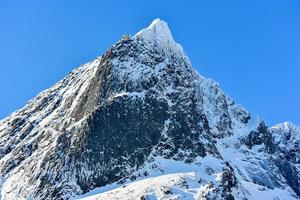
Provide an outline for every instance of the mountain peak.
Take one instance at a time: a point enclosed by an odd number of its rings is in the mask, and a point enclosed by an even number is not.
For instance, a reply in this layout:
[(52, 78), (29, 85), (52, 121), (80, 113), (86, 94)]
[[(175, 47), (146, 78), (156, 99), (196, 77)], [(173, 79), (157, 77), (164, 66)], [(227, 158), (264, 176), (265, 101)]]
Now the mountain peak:
[(137, 33), (134, 37), (137, 38), (141, 38), (153, 45), (156, 45), (166, 53), (169, 54), (175, 53), (180, 55), (186, 58), (185, 54), (184, 54), (182, 46), (180, 44), (176, 43), (168, 26), (167, 22), (164, 21), (158, 18), (152, 21), (152, 22), (147, 28), (143, 29)]
[(158, 18), (152, 21), (152, 22), (147, 28), (143, 29), (136, 34), (136, 36), (139, 36), (145, 39), (149, 39), (153, 40), (153, 39), (161, 41), (165, 41), (174, 42), (172, 35), (167, 23), (164, 21)]
[(143, 29), (136, 34), (136, 36), (140, 36), (144, 38), (145, 39), (159, 39), (160, 41), (165, 40), (171, 41), (173, 42), (174, 40), (172, 36), (172, 34), (167, 23), (167, 22), (164, 21), (158, 18), (154, 20), (153, 20), (151, 24), (146, 28)]
[(42, 200), (55, 199), (79, 199), (78, 195), (93, 194), (117, 187), (121, 188), (90, 199), (175, 199), (184, 199), (188, 196), (192, 199), (260, 199), (265, 195), (270, 199), (299, 199), (300, 195), (299, 181), (300, 177), (300, 135), (298, 129), (272, 129), (268, 130), (262, 119), (257, 119), (227, 96), (215, 81), (201, 76), (189, 64), (181, 46), (175, 42), (166, 22), (156, 18), (149, 27), (142, 30), (133, 37), (127, 36), (110, 48), (103, 56), (77, 68), (52, 87), (42, 92), (22, 108), (0, 122), (0, 199), (38, 199)]

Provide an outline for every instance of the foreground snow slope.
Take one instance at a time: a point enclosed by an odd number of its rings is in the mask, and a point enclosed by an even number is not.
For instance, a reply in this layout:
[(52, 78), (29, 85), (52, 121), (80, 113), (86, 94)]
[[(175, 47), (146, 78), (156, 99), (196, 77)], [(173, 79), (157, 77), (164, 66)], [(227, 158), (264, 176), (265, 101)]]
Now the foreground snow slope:
[[(205, 196), (210, 193), (213, 193), (215, 189), (210, 184), (204, 185), (201, 184), (201, 175), (193, 172), (188, 173), (181, 173), (164, 175), (157, 177), (148, 178), (125, 185), (119, 188), (115, 189), (95, 195), (83, 198), (81, 200), (102, 200), (109, 199), (122, 200), (143, 199), (147, 200), (166, 199), (178, 199), (189, 200), (196, 199), (198, 200), (210, 198), (213, 199), (217, 199), (220, 197), (212, 196)], [(253, 183), (245, 183), (245, 187), (247, 188), (247, 193), (242, 195), (237, 194), (233, 196), (237, 199), (243, 199), (246, 195), (248, 200), (263, 199), (291, 199), (291, 198), (287, 191), (277, 188), (279, 189), (270, 190)]]
[(142, 30), (132, 37), (124, 36), (102, 56), (74, 70), (58, 83), (41, 93), (24, 107), (0, 122), (0, 175), (1, 199), (66, 199), (79, 198), (100, 192), (95, 198), (110, 199), (120, 198), (169, 199), (175, 198), (218, 199), (259, 199), (263, 198), (276, 199), (300, 199), (299, 179), (299, 129), (292, 125), (281, 125), (268, 129), (263, 120), (253, 116), (245, 109), (237, 104), (222, 91), (218, 83), (199, 75), (192, 67), (181, 46), (175, 42), (165, 21), (157, 19), (147, 28)]

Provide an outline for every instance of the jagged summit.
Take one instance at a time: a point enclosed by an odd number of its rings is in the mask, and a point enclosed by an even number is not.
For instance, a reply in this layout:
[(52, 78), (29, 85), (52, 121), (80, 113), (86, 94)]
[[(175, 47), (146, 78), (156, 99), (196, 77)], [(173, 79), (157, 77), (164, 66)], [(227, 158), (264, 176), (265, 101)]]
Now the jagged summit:
[(175, 43), (170, 30), (167, 23), (164, 21), (158, 18), (152, 21), (152, 22), (147, 28), (143, 29), (136, 34), (136, 36), (139, 36), (150, 41), (150, 40), (153, 41), (153, 40), (162, 42), (166, 42)]
[(149, 43), (153, 45), (155, 45), (162, 49), (166, 54), (171, 54), (176, 53), (183, 57), (187, 59), (187, 57), (184, 52), (182, 47), (180, 44), (176, 43), (168, 26), (167, 22), (164, 21), (158, 18), (154, 20), (153, 21), (147, 28), (143, 29), (137, 33), (134, 37), (143, 39)]

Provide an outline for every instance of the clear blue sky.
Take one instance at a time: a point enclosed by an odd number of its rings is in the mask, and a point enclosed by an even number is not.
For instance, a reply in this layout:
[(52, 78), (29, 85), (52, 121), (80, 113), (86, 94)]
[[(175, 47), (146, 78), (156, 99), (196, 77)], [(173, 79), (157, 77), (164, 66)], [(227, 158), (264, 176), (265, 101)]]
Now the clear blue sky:
[(74, 68), (91, 60), (105, 52), (108, 47), (116, 42), (123, 34), (127, 33), (132, 35), (149, 24), (153, 19), (158, 17), (168, 22), (175, 40), (182, 44), (193, 65), (202, 75), (213, 78), (219, 82), (226, 93), (239, 103), (246, 107), (253, 115), (257, 114), (266, 120), (269, 125), (288, 120), (300, 126), (300, 0), (261, 0), (241, 1), (225, 0), (187, 1), (180, 0), (164, 1), (112, 1), (51, 0), (39, 1), (10, 1), (0, 0), (0, 119), (22, 106), (41, 91), (49, 87), (61, 79)]

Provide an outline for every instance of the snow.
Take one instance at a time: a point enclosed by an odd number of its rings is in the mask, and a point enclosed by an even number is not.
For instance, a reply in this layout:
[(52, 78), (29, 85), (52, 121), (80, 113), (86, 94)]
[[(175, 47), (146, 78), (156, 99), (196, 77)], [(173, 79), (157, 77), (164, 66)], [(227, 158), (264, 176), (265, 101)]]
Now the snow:
[(164, 21), (158, 18), (154, 20), (153, 21), (147, 28), (143, 29), (137, 33), (134, 37), (139, 39), (141, 38), (150, 44), (153, 45), (157, 46), (167, 54), (171, 54), (175, 53), (189, 62), (187, 57), (184, 52), (182, 47), (180, 44), (176, 43), (169, 28), (167, 23)]
[[(84, 195), (76, 197), (75, 199), (90, 200), (123, 199), (125, 200), (146, 198), (150, 197), (154, 199), (184, 199), (188, 200), (197, 199), (206, 199), (205, 194), (212, 192), (214, 189), (213, 185), (217, 185), (221, 182), (223, 173), (222, 170), (224, 161), (211, 156), (207, 156), (203, 158), (197, 158), (195, 162), (191, 164), (187, 164), (181, 161), (170, 160), (159, 157), (154, 158), (154, 161), (147, 163), (139, 173), (149, 172), (146, 177), (141, 177), (135, 181), (128, 180), (122, 184), (112, 184), (99, 188), (95, 189)], [(288, 189), (277, 188), (271, 189), (254, 183), (239, 176), (238, 175), (239, 185), (239, 189), (234, 188), (233, 194), (237, 200), (245, 197), (250, 200), (255, 200), (259, 197), (261, 199), (295, 199), (290, 195), (294, 193)], [(234, 159), (243, 159), (241, 158), (231, 158), (230, 162), (232, 164), (236, 167), (237, 162), (231, 162)], [(228, 156), (233, 157), (237, 155), (236, 153), (228, 153)], [(244, 165), (239, 165), (242, 170)]]
[(279, 188), (269, 189), (267, 188), (254, 183), (250, 182), (243, 181), (242, 183), (244, 188), (247, 189), (247, 192), (245, 191), (247, 195), (247, 199), (249, 200), (266, 199), (274, 199), (287, 200), (298, 199), (295, 197), (291, 196), (289, 191), (284, 189)]
[[(278, 146), (281, 150), (281, 154), (283, 154), (279, 156), (283, 157), (293, 152), (292, 154), (295, 154), (294, 159), (295, 162), (299, 163), (300, 159), (300, 127), (299, 127), (295, 125), (290, 122), (283, 122), (285, 123), (278, 124), (272, 127), (271, 127), (270, 131), (272, 132), (272, 136), (274, 141)], [(300, 167), (299, 165), (299, 169), (300, 171)]]
[(294, 141), (299, 141), (300, 143), (300, 127), (299, 127), (295, 125), (290, 122), (283, 122), (285, 123), (278, 124), (272, 127), (271, 126), (271, 131), (275, 132), (274, 133), (273, 135), (276, 143), (277, 141), (278, 143), (283, 142), (287, 140)]
[[(263, 199), (297, 199), (293, 191), (288, 186), (285, 188), (275, 187), (274, 177), (269, 177), (268, 172), (263, 169), (267, 166), (261, 166), (266, 162), (263, 154), (258, 151), (260, 147), (256, 147), (249, 149), (241, 145), (241, 140), (247, 136), (251, 130), (255, 130), (262, 121), (259, 117), (252, 117), (248, 124), (241, 125), (236, 123), (233, 127), (235, 134), (217, 140), (217, 147), (221, 155), (221, 159), (210, 155), (203, 157), (197, 157), (193, 163), (188, 164), (182, 161), (178, 161), (170, 159), (166, 159), (160, 156), (154, 156), (149, 159), (142, 168), (133, 174), (138, 177), (136, 181), (127, 180), (122, 184), (113, 184), (95, 189), (85, 195), (79, 196), (75, 199), (93, 200), (108, 199), (139, 199), (143, 197), (147, 199), (171, 199), (175, 198), (184, 199), (205, 199), (205, 195), (209, 193), (213, 193), (214, 189), (213, 185), (217, 185), (221, 183), (223, 174), (224, 164), (226, 160), (233, 167), (238, 183), (238, 188), (233, 188), (233, 194), (236, 199), (246, 198), (250, 200)], [(274, 187), (273, 189), (256, 183), (253, 175), (262, 176), (263, 180)]]
[(125, 97), (131, 97), (136, 98), (143, 99), (145, 95), (145, 92), (129, 92), (121, 91), (123, 92), (113, 94), (109, 96), (108, 100), (111, 101), (112, 101), (116, 98)]
[(177, 174), (172, 174), (155, 177), (148, 178), (144, 180), (137, 181), (127, 185), (125, 185), (120, 188), (105, 192), (98, 196), (87, 197), (83, 200), (117, 199), (124, 200), (139, 199), (144, 196), (146, 199), (162, 199), (166, 194), (171, 193), (173, 197), (180, 197), (180, 199), (194, 199), (193, 197), (198, 189), (191, 188), (187, 189), (182, 187), (183, 181), (187, 179), (196, 181), (194, 173), (179, 173)]
[(291, 150), (296, 147), (298, 147), (295, 149), (300, 149), (300, 127), (299, 127), (295, 125), (290, 122), (283, 122), (285, 123), (278, 124), (274, 126), (270, 129), (273, 134), (272, 135), (274, 139), (274, 140), (280, 148), (284, 149)]
[[(110, 60), (112, 67), (111, 75), (117, 83), (131, 82), (138, 90), (130, 92), (122, 88), (111, 91), (108, 97), (108, 101), (125, 98), (136, 98), (143, 99), (147, 94), (147, 90), (141, 87), (142, 83), (154, 77), (158, 79), (158, 84), (152, 87), (158, 94), (157, 98), (163, 99), (167, 102), (170, 116), (173, 108), (179, 104), (170, 96), (195, 94), (196, 108), (207, 118), (209, 129), (209, 135), (202, 134), (199, 139), (204, 146), (213, 152), (216, 145), (215, 155), (208, 154), (204, 157), (196, 157), (192, 163), (165, 158), (156, 154), (155, 147), (147, 160), (137, 171), (132, 171), (136, 168), (128, 169), (129, 174), (136, 177), (135, 181), (129, 178), (122, 184), (112, 183), (93, 190), (75, 198), (96, 199), (139, 199), (143, 196), (147, 199), (170, 199), (174, 198), (187, 199), (201, 199), (220, 185), (224, 174), (225, 162), (230, 164), (238, 181), (238, 187), (234, 189), (233, 193), (237, 200), (246, 197), (250, 200), (258, 198), (273, 199), (291, 199), (294, 193), (271, 166), (266, 159), (268, 155), (261, 151), (264, 146), (259, 144), (250, 149), (243, 145), (243, 141), (252, 130), (257, 130), (258, 125), (263, 121), (258, 117), (251, 117), (247, 123), (241, 120), (251, 115), (243, 107), (234, 103), (221, 89), (217, 82), (202, 76), (192, 69), (191, 65), (181, 46), (174, 40), (166, 22), (156, 19), (146, 28), (137, 33), (133, 38), (136, 43), (144, 41), (149, 45), (137, 56), (117, 57)], [(43, 173), (49, 177), (60, 175), (58, 171), (50, 172), (45, 169), (41, 169), (42, 162), (46, 162), (48, 154), (59, 146), (58, 138), (65, 131), (73, 133), (71, 143), (75, 144), (80, 135), (76, 135), (76, 129), (80, 129), (86, 121), (86, 115), (77, 121), (73, 118), (72, 114), (81, 97), (88, 89), (99, 68), (100, 59), (97, 59), (74, 70), (64, 79), (49, 89), (42, 92), (22, 109), (14, 113), (8, 118), (0, 121), (0, 128), (1, 136), (6, 134), (7, 123), (18, 117), (29, 118), (25, 129), (33, 125), (33, 129), (28, 137), (20, 143), (15, 143), (14, 137), (0, 138), (3, 145), (7, 145), (11, 148), (25, 147), (24, 154), (24, 161), (15, 160), (12, 153), (8, 153), (1, 159), (1, 163), (13, 163), (17, 165), (7, 177), (0, 176), (0, 184), (2, 199), (14, 199), (15, 195), (23, 196), (35, 190), (38, 184), (29, 182), (31, 173)], [(300, 128), (286, 122), (271, 128), (275, 142), (281, 147), (289, 150), (300, 149)], [(74, 195), (82, 192), (72, 172), (63, 172), (64, 181), (70, 183), (73, 193), (65, 195)], [(147, 65), (154, 59), (143, 52), (156, 47), (163, 52), (163, 59), (154, 65)], [(168, 74), (165, 66), (176, 63), (171, 60), (176, 56), (177, 61), (184, 61), (176, 66), (180, 75)], [(172, 122), (169, 116), (165, 121), (161, 136), (168, 140), (168, 130)], [(39, 142), (39, 147), (33, 154), (27, 147), (39, 138), (43, 138)], [(30, 185), (19, 194), (12, 192), (16, 188), (21, 191), (20, 182), (25, 185)], [(81, 173), (87, 177), (92, 176), (93, 171), (86, 170)], [(186, 87), (174, 85), (178, 80), (182, 81)], [(261, 178), (266, 187), (254, 182)], [(53, 188), (63, 183), (55, 182)], [(59, 107), (54, 106), (56, 101), (60, 102)], [(185, 117), (200, 117), (195, 114), (195, 116), (188, 115)], [(224, 133), (220, 131), (220, 127), (225, 129)], [(230, 118), (230, 123), (225, 120)], [(44, 132), (47, 137), (43, 137)]]
[[(180, 199), (197, 199), (200, 193), (204, 191), (207, 185), (211, 182), (217, 183), (219, 181), (217, 177), (219, 176), (222, 170), (222, 161), (210, 156), (203, 158), (199, 157), (193, 164), (187, 164), (181, 161), (177, 161), (160, 157), (155, 157), (153, 161), (146, 164), (143, 169), (135, 173), (136, 175), (141, 174), (148, 173), (147, 177), (142, 177), (136, 181), (127, 180), (124, 184), (118, 185), (114, 184), (98, 188), (84, 195), (77, 197), (76, 199), (94, 200), (103, 199), (139, 199), (143, 196), (151, 195), (153, 198), (160, 199), (164, 198), (166, 191), (171, 191), (170, 197), (180, 197)], [(216, 173), (207, 174), (208, 167)]]
[[(41, 172), (50, 176), (54, 176), (55, 174), (48, 173), (42, 168), (42, 164), (52, 150), (58, 147), (57, 141), (65, 124), (71, 124), (68, 128), (69, 130), (73, 127), (80, 126), (84, 119), (84, 117), (76, 123), (70, 116), (75, 107), (78, 103), (77, 101), (87, 88), (94, 76), (98, 68), (99, 62), (98, 58), (93, 61), (79, 67), (74, 70), (70, 73), (62, 80), (49, 89), (43, 91), (36, 97), (32, 100), (28, 102), (26, 106), (0, 122), (0, 129), (8, 123), (10, 119), (21, 117), (24, 117), (19, 113), (25, 113), (25, 118), (28, 117), (25, 127), (33, 126), (32, 130), (26, 139), (15, 145), (10, 143), (15, 141), (12, 136), (6, 144), (13, 148), (18, 149), (25, 147), (25, 154), (23, 154), (25, 158), (29, 158), (21, 162), (15, 158), (16, 156), (13, 151), (5, 155), (1, 160), (2, 165), (7, 162), (13, 162), (18, 164), (11, 173), (13, 176), (6, 175), (5, 177), (1, 176), (0, 189), (1, 187), (1, 199), (16, 199), (15, 193), (10, 192), (16, 190), (16, 183), (20, 182), (30, 185), (23, 192), (18, 194), (19, 198), (27, 192), (35, 190), (36, 184), (29, 184), (30, 180), (29, 174), (36, 172)], [(44, 132), (49, 133), (47, 138), (45, 138), (39, 142), (37, 150), (33, 152), (29, 151), (26, 147), (34, 144)], [(60, 101), (59, 107), (54, 108), (57, 101)], [(62, 125), (58, 130), (54, 129), (56, 125)], [(5, 132), (0, 132), (3, 140)], [(75, 180), (74, 183), (74, 187), (78, 187)], [(74, 100), (70, 101), (71, 97)], [(54, 183), (58, 185), (61, 183)]]

